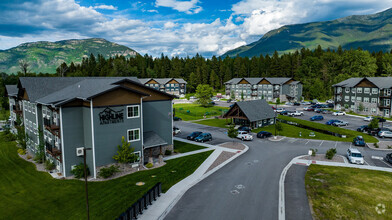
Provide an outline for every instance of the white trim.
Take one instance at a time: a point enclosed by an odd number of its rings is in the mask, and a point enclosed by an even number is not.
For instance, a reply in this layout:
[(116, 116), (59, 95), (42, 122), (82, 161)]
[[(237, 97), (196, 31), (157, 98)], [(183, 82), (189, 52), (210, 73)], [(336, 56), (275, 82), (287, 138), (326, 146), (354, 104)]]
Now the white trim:
[[(141, 107), (140, 109), (139, 105), (130, 105), (126, 106), (127, 113), (126, 111), (127, 115), (127, 119), (135, 118), (139, 118), (141, 115), (141, 110), (140, 112)], [(129, 113), (128, 108), (132, 108), (130, 107), (137, 107), (138, 109), (138, 116), (129, 117), (128, 114)]]
[[(139, 111), (140, 109), (139, 115), (141, 118), (141, 132), (139, 132), (139, 137), (141, 137), (141, 154), (139, 160), (139, 164), (141, 160), (142, 162), (143, 163), (145, 162), (141, 159), (144, 158), (144, 141), (143, 136), (141, 136), (143, 132), (143, 114), (142, 116), (143, 110), (143, 97), (141, 97), (140, 106)], [(127, 137), (128, 135), (128, 130), (127, 132)]]
[(93, 113), (93, 102), (91, 101), (93, 101), (91, 98), (90, 102), (91, 118), (91, 124), (92, 140), (92, 145), (93, 161), (93, 165), (94, 179), (96, 179), (96, 166), (95, 149), (95, 141), (94, 130)]
[(62, 120), (63, 122), (62, 111), (62, 107), (60, 107), (60, 124), (61, 140), (61, 145), (62, 155), (62, 159), (63, 173), (64, 177), (66, 177), (65, 160), (64, 142), (63, 137), (64, 137), (63, 132), (63, 127)]
[[(172, 145), (175, 145), (174, 144), (174, 142), (172, 133), (173, 129), (173, 116), (174, 118), (173, 111), (173, 101), (172, 100), (170, 101), (171, 107), (171, 127), (170, 131), (171, 133)], [(174, 150), (174, 146), (173, 147)]]
[[(127, 132), (127, 141), (130, 142), (140, 141), (140, 136), (141, 138), (140, 132), (140, 128), (137, 128), (133, 129), (128, 129)], [(129, 131), (134, 131), (137, 130), (139, 131), (139, 138), (134, 140), (129, 140)]]

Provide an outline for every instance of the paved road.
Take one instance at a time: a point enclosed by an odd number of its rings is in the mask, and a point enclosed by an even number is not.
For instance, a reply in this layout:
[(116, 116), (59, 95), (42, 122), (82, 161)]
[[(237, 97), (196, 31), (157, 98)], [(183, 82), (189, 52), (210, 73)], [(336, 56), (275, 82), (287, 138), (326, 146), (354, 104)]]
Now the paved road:
[[(278, 219), (278, 184), (281, 172), (286, 165), (296, 156), (307, 154), (308, 148), (317, 148), (319, 153), (325, 153), (330, 147), (336, 147), (338, 154), (344, 155), (351, 143), (298, 139), (287, 138), (278, 142), (274, 142), (267, 140), (256, 139), (250, 142), (244, 142), (249, 146), (249, 150), (241, 156), (188, 190), (177, 204), (166, 217), (166, 219), (259, 219)], [(175, 126), (179, 127), (183, 133), (178, 137), (184, 137), (193, 131), (197, 130), (210, 132), (214, 138), (211, 144), (217, 144), (232, 140), (228, 138), (225, 129), (217, 128), (196, 124), (184, 122), (175, 122)], [(360, 150), (364, 154), (366, 162), (370, 165), (377, 165), (370, 157), (375, 156), (384, 157), (386, 152), (375, 151), (367, 148), (362, 148)], [(386, 163), (380, 163), (382, 167)], [(239, 140), (233, 140), (239, 142)]]

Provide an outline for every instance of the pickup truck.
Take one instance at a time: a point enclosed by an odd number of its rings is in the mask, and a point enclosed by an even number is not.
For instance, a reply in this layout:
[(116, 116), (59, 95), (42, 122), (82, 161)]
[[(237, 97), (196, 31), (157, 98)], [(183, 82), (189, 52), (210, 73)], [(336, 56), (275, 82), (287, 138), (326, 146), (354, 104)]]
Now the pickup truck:
[(303, 112), (295, 111), (291, 112), (290, 112), (286, 115), (291, 116), (302, 116), (305, 114)]
[(243, 140), (241, 141), (248, 140), (250, 141), (253, 140), (253, 136), (249, 134), (245, 131), (238, 131), (238, 133), (237, 138)]

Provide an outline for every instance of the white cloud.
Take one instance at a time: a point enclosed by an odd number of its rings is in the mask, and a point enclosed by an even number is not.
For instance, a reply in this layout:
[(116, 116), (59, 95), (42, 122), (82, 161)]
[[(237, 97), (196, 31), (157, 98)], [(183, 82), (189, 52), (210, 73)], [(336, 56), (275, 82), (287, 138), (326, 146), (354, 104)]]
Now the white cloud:
[(157, 7), (167, 7), (171, 8), (180, 12), (184, 12), (188, 14), (196, 14), (202, 11), (202, 7), (197, 5), (200, 2), (197, 0), (184, 1), (170, 0), (156, 0), (155, 5)]
[(166, 29), (170, 29), (175, 27), (178, 25), (176, 23), (169, 21), (170, 22), (166, 22), (164, 25), (165, 30)]
[(157, 10), (153, 9), (149, 10), (147, 10), (147, 12), (154, 13), (159, 13)]
[(99, 5), (92, 7), (95, 9), (113, 10), (117, 10), (118, 8), (112, 5)]

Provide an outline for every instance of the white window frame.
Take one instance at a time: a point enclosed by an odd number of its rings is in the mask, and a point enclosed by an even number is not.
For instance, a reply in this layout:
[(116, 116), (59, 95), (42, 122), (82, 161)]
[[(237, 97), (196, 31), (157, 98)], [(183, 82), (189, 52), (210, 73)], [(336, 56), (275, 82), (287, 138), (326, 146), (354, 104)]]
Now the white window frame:
[(350, 88), (346, 87), (345, 89), (345, 93), (350, 93)]
[(370, 94), (370, 88), (364, 88), (364, 93), (366, 94)]
[(356, 98), (355, 100), (355, 96), (351, 96), (351, 102), (355, 102)]
[(134, 152), (133, 153), (133, 154), (138, 155), (138, 160), (133, 163), (139, 163), (141, 158), (141, 151), (136, 151)]
[(352, 87), (351, 92), (355, 94), (356, 93), (356, 89), (354, 87), (353, 89)]
[(349, 102), (350, 100), (350, 96), (345, 96), (345, 102)]
[(371, 103), (377, 103), (377, 98), (371, 98)]
[[(140, 116), (140, 109), (139, 105), (129, 105), (131, 106), (127, 106), (127, 113), (126, 111), (127, 115), (127, 119), (134, 118), (139, 118)], [(136, 116), (129, 116), (128, 112), (129, 114), (129, 108), (133, 108), (136, 107), (138, 108), (138, 115)], [(132, 111), (133, 113), (133, 110)]]
[(357, 93), (362, 93), (362, 88), (357, 88)]
[(372, 94), (378, 94), (378, 89), (376, 88), (372, 88)]
[(362, 102), (362, 97), (357, 97), (357, 100), (355, 101)]
[(364, 97), (363, 100), (364, 103), (369, 103), (370, 99), (369, 101), (369, 97)]
[[(140, 141), (140, 128), (136, 128), (136, 129), (128, 129), (127, 132), (127, 138), (128, 142), (131, 142)], [(132, 140), (128, 139), (130, 138), (129, 133), (131, 131), (136, 131), (137, 130), (139, 133), (139, 135), (138, 139)]]

